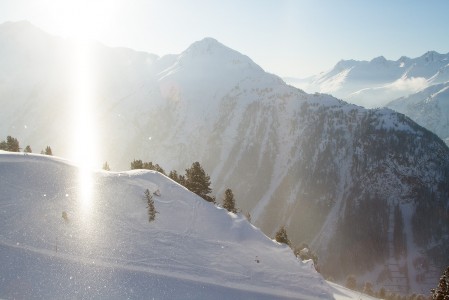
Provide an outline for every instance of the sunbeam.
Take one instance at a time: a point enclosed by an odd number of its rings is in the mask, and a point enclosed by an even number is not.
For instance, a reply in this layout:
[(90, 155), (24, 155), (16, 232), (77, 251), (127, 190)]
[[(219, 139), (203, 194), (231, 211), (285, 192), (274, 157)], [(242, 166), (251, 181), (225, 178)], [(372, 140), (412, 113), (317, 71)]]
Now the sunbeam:
[(93, 185), (92, 170), (97, 162), (96, 127), (93, 114), (94, 92), (94, 80), (91, 57), (90, 45), (86, 40), (78, 39), (75, 42), (73, 56), (73, 66), (72, 70), (73, 74), (73, 143), (72, 147), (73, 155), (73, 159), (79, 167), (79, 193), (80, 209), (83, 217), (87, 217), (92, 207)]

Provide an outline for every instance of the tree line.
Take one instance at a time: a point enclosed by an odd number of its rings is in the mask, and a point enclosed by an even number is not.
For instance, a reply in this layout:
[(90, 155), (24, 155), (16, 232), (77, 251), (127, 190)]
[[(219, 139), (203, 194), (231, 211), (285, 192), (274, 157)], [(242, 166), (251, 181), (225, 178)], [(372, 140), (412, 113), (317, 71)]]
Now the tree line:
[[(12, 152), (20, 152), (22, 149), (19, 144), (19, 141), (15, 138), (11, 136), (7, 136), (6, 140), (0, 141), (0, 150), (2, 150)], [(53, 155), (52, 150), (50, 146), (46, 146), (45, 150), (41, 150), (40, 154), (49, 155)], [(28, 145), (24, 148), (23, 152), (26, 153), (32, 153), (32, 150), (30, 145)]]
[[(186, 169), (184, 175), (180, 174), (175, 170), (170, 171), (168, 175), (166, 173), (164, 169), (158, 164), (153, 164), (153, 162), (144, 162), (141, 160), (134, 159), (131, 163), (131, 170), (136, 169), (146, 169), (160, 172), (202, 198), (206, 201), (215, 204), (217, 204), (215, 196), (212, 195), (210, 176), (205, 171), (199, 162), (192, 163), (191, 167)], [(231, 189), (227, 188), (224, 193), (222, 207), (232, 213), (237, 213), (236, 202), (234, 195)]]
[[(159, 172), (167, 176), (176, 182), (182, 185), (208, 202), (215, 204), (217, 204), (215, 197), (210, 194), (212, 193), (210, 177), (204, 170), (199, 162), (192, 163), (191, 167), (186, 169), (184, 175), (180, 174), (175, 170), (170, 171), (168, 175), (160, 165), (152, 162), (144, 162), (141, 160), (134, 159), (131, 163), (131, 170), (136, 169), (146, 169)], [(302, 260), (312, 259), (317, 270), (318, 270), (318, 257), (315, 252), (313, 252), (307, 244), (303, 243), (299, 246), (293, 247), (286, 230), (285, 226), (282, 226), (277, 232), (274, 238), (277, 242), (287, 244), (292, 250), (295, 256)], [(222, 207), (232, 213), (238, 213), (239, 211), (236, 206), (236, 201), (233, 192), (230, 188), (227, 188), (224, 193), (222, 203)], [(147, 201), (147, 205), (149, 218), (149, 222), (154, 221), (157, 212), (154, 206), (154, 202), (151, 195), (147, 189), (144, 197)], [(246, 217), (250, 223), (251, 221), (251, 216), (247, 212)]]

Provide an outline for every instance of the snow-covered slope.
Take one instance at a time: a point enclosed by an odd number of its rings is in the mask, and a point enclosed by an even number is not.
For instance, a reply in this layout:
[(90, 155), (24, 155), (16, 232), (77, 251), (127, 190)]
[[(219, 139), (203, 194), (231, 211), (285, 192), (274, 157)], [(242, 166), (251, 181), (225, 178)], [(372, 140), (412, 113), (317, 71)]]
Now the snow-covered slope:
[(430, 130), (435, 133), (449, 145), (449, 82), (433, 85), (415, 94), (400, 98), (391, 102), (386, 106), (390, 108), (406, 115), (422, 126)]
[[(388, 60), (381, 56), (368, 61), (342, 60), (331, 70), (310, 78), (309, 83), (301, 82), (299, 86), (309, 92), (321, 92), (331, 94), (346, 101), (367, 107), (380, 107), (397, 98), (415, 93), (431, 85), (445, 82), (449, 80), (449, 53), (445, 54), (440, 54), (434, 51), (430, 51), (417, 58), (409, 58), (404, 56), (396, 61)], [(298, 84), (291, 80), (292, 85)]]
[[(272, 241), (240, 215), (231, 214), (208, 203), (161, 174), (152, 171), (106, 172), (86, 172), (61, 159), (36, 155), (11, 154), (0, 151), (0, 254), (0, 298), (51, 298), (55, 299), (94, 298), (221, 299), (321, 299), (342, 298), (355, 299), (355, 294), (327, 284), (310, 263), (298, 261), (287, 246)], [(155, 221), (149, 223), (144, 196), (145, 189), (152, 191), (158, 213)]]
[[(174, 169), (181, 173), (195, 161), (199, 161), (211, 176), (215, 195), (220, 199), (225, 188), (231, 188), (236, 196), (238, 208), (251, 213), (253, 222), (271, 237), (284, 224), (294, 244), (310, 243), (319, 254), (321, 269), (342, 283), (349, 274), (363, 275), (378, 287), (393, 283), (388, 274), (400, 272), (405, 280), (394, 287), (401, 292), (425, 292), (435, 284), (428, 270), (448, 263), (443, 253), (448, 251), (449, 225), (447, 213), (449, 189), (449, 150), (439, 138), (402, 115), (388, 109), (368, 110), (322, 94), (310, 95), (284, 83), (279, 77), (265, 72), (247, 57), (209, 38), (195, 43), (181, 54), (157, 57), (127, 49), (113, 49), (96, 44), (91, 45), (90, 58), (93, 63), (89, 72), (96, 92), (90, 103), (99, 136), (96, 141), (101, 147), (90, 150), (102, 159), (97, 164), (108, 161), (113, 170), (127, 169), (134, 158), (158, 163), (168, 171)], [(62, 82), (64, 76), (54, 78), (38, 72), (33, 76), (20, 51), (24, 44), (1, 38), (0, 43), (19, 50), (10, 53), (16, 67), (11, 72), (12, 81), (2, 83), (6, 91), (0, 96), (3, 106), (1, 132), (17, 137), (23, 146), (29, 144), (38, 151), (50, 143), (55, 154), (67, 156), (73, 145), (70, 123), (72, 111), (66, 107), (73, 100)], [(407, 247), (407, 257), (394, 250), (395, 240), (400, 241), (397, 247)], [(29, 55), (39, 61), (40, 54), (30, 51)], [(401, 219), (403, 224), (402, 229), (393, 234)], [(27, 83), (23, 89), (17, 89), (22, 80)], [(424, 270), (416, 261), (427, 262)], [(397, 206), (401, 214), (394, 215)]]

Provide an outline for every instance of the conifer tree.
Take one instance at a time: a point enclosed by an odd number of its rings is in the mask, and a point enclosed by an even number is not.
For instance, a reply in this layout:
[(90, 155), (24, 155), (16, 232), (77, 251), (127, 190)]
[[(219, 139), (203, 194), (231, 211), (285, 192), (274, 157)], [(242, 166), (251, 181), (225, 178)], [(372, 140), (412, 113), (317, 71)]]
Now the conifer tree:
[(180, 183), (179, 182), (179, 176), (176, 170), (172, 170), (171, 172), (170, 170), (168, 177), (170, 178), (176, 182)]
[(185, 177), (182, 175), (178, 174), (176, 170), (171, 170), (168, 176), (168, 177), (175, 181), (181, 185), (185, 186)]
[(12, 137), (13, 136), (7, 136), (6, 145), (6, 150), (12, 152), (19, 152), (20, 150), (19, 143), (17, 139)]
[(161, 173), (165, 175), (165, 172), (163, 168), (157, 164), (154, 165), (152, 162), (144, 162), (141, 160), (133, 160), (131, 163), (131, 170), (136, 169), (142, 169), (153, 170)]
[(438, 287), (435, 289), (431, 289), (431, 293), (432, 299), (441, 300), (439, 299), (444, 300), (449, 299), (449, 265), (446, 270), (443, 273), (439, 280)]
[(68, 219), (68, 215), (66, 211), (63, 211), (62, 213), (62, 217), (67, 223)]
[(235, 207), (235, 201), (234, 196), (232, 190), (228, 188), (225, 191), (223, 203), (223, 208), (227, 209), (228, 211), (233, 213), (237, 213), (237, 209)]
[(103, 170), (110, 171), (110, 168), (107, 161), (103, 164), (102, 168)]
[(45, 155), (49, 155), (52, 156), (53, 154), (52, 155), (52, 150), (50, 146), (47, 146), (44, 153)]
[(143, 162), (142, 167), (142, 169), (153, 170), (155, 169), (155, 167), (151, 161), (149, 162)]
[(142, 160), (136, 160), (134, 159), (132, 163), (131, 161), (131, 170), (138, 169), (143, 169), (143, 164)]
[(179, 175), (178, 179), (178, 183), (183, 186), (185, 187), (186, 183), (186, 180), (184, 175)]
[(291, 246), (291, 243), (287, 235), (287, 230), (286, 232), (285, 226), (282, 226), (277, 232), (275, 236), (275, 239), (277, 242), (286, 244), (289, 246)]
[(27, 145), (24, 150), (25, 153), (32, 153), (32, 150), (30, 146), (28, 145)]
[(154, 170), (162, 174), (166, 175), (165, 171), (162, 167), (157, 164), (155, 164), (152, 170)]
[(210, 184), (211, 185), (209, 174), (208, 176), (204, 170), (201, 166), (199, 162), (194, 162), (190, 168), (186, 169), (185, 182), (184, 186), (188, 189), (204, 199), (209, 202), (215, 203), (215, 198), (209, 195), (211, 192)]
[(150, 222), (154, 221), (156, 216), (156, 213), (158, 213), (155, 208), (153, 197), (148, 189), (145, 190), (145, 195), (144, 199), (147, 201), (147, 205), (149, 221)]

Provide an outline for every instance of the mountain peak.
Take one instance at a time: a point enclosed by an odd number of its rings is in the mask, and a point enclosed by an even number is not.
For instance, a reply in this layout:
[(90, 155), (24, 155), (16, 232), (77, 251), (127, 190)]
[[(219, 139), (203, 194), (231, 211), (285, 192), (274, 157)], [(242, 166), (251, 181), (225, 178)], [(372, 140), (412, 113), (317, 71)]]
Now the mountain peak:
[(200, 61), (220, 65), (229, 65), (250, 67), (252, 69), (263, 70), (247, 56), (226, 46), (215, 39), (210, 37), (207, 37), (203, 39), (195, 42), (180, 54), (180, 59), (183, 63), (196, 62)]
[(223, 50), (223, 48), (231, 49), (222, 44), (215, 39), (210, 37), (206, 37), (201, 40), (195, 42), (184, 51), (185, 52), (193, 52), (199, 54), (213, 54), (214, 52)]
[(420, 57), (420, 58), (425, 60), (427, 62), (432, 62), (441, 60), (444, 55), (441, 54), (435, 51), (429, 51)]
[(206, 37), (199, 41), (197, 41), (192, 44), (180, 55), (187, 56), (193, 58), (197, 58), (204, 59), (202, 58), (212, 57), (229, 58), (246, 57), (249, 61), (249, 58), (238, 52), (224, 45), (215, 39), (210, 37)]
[(385, 57), (383, 56), (379, 56), (371, 60), (371, 63), (382, 63), (382, 64), (386, 62), (387, 61)]
[(225, 46), (219, 42), (219, 41), (212, 37), (206, 37), (201, 40), (194, 42), (193, 44), (211, 45), (220, 46)]

